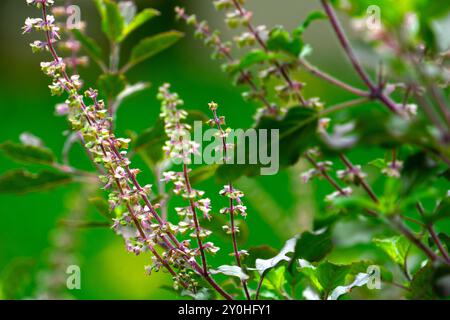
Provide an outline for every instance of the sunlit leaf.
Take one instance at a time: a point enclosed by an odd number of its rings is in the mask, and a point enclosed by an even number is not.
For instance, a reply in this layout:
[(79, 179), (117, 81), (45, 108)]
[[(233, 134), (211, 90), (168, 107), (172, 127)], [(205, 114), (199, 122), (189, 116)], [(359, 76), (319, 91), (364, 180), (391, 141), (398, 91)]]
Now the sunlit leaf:
[(124, 29), (119, 39), (119, 42), (123, 41), (126, 37), (145, 23), (155, 17), (160, 15), (159, 11), (151, 8), (147, 8), (137, 14), (134, 18)]
[(99, 8), (102, 19), (102, 27), (103, 31), (107, 36), (110, 41), (114, 42), (118, 42), (122, 34), (124, 28), (125, 22), (123, 17), (121, 14), (117, 3), (111, 0), (100, 0), (97, 6)]
[(410, 244), (407, 239), (402, 236), (396, 236), (388, 238), (377, 238), (372, 241), (379, 247), (397, 264), (401, 266), (404, 266), (406, 256), (408, 252)]
[(223, 274), (228, 276), (232, 276), (240, 278), (242, 280), (246, 280), (250, 277), (246, 274), (245, 274), (241, 268), (237, 266), (223, 265), (221, 266), (220, 266), (216, 269), (212, 269), (209, 271), (213, 274)]
[(352, 269), (350, 265), (338, 265), (328, 262), (321, 262), (317, 267), (311, 266), (305, 266), (301, 268), (301, 272), (306, 275), (317, 290), (319, 291), (322, 298), (325, 299), (331, 294), (333, 290), (339, 286), (344, 285), (347, 275), (351, 272)]
[(130, 60), (128, 64), (128, 68), (156, 55), (172, 46), (177, 42), (183, 37), (183, 33), (176, 31), (167, 31), (144, 39), (133, 48), (132, 51)]
[(360, 273), (356, 275), (355, 279), (351, 284), (344, 286), (340, 286), (336, 287), (328, 297), (327, 299), (330, 300), (337, 300), (339, 297), (348, 293), (354, 288), (356, 287), (360, 287), (366, 285), (370, 279), (370, 275), (366, 273)]

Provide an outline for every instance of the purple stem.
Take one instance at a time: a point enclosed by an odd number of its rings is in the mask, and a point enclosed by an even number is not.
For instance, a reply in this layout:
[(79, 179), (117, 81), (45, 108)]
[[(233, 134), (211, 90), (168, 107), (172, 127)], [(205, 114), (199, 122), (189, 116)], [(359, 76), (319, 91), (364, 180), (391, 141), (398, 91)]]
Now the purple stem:
[(382, 87), (375, 85), (369, 77), (363, 68), (356, 56), (335, 13), (332, 7), (327, 0), (321, 0), (322, 5), (339, 40), (339, 41), (355, 70), (358, 74), (367, 87), (369, 88), (372, 98), (377, 99), (388, 107), (392, 111), (397, 114), (401, 114), (401, 113), (396, 103), (383, 92)]

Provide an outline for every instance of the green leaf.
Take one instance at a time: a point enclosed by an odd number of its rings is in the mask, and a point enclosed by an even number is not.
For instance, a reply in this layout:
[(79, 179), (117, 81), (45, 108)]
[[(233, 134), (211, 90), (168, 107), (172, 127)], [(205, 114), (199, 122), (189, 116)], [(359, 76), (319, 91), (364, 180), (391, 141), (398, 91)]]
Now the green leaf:
[(98, 46), (94, 40), (81, 32), (81, 31), (77, 29), (73, 29), (71, 30), (76, 40), (80, 42), (84, 51), (94, 60), (99, 64), (101, 65), (105, 64), (102, 61), (103, 57), (103, 53), (102, 49)]
[(147, 8), (142, 11), (136, 15), (132, 21), (125, 27), (119, 39), (119, 42), (123, 41), (126, 37), (138, 28), (148, 21), (155, 17), (160, 15), (159, 11), (151, 8)]
[(36, 174), (23, 169), (10, 171), (0, 176), (0, 194), (22, 194), (30, 192), (42, 191), (49, 190), (62, 185), (69, 183), (73, 181), (71, 175), (64, 173), (44, 170)]
[(184, 35), (183, 33), (176, 31), (169, 31), (167, 32), (161, 33), (154, 36), (148, 37), (144, 39), (133, 48), (132, 51), (130, 61), (128, 62), (127, 69), (145, 60), (154, 56), (170, 47), (180, 40)]
[(299, 259), (303, 259), (309, 262), (316, 262), (321, 260), (331, 251), (333, 246), (331, 234), (330, 230), (325, 230), (321, 232), (312, 233), (308, 231), (301, 234), (296, 243), (292, 262), (293, 261)]
[[(191, 291), (184, 289), (180, 292), (181, 296), (188, 296), (194, 299), (195, 300), (205, 301), (206, 300), (210, 300), (214, 297), (213, 296), (208, 288), (202, 288), (195, 293)], [(172, 287), (169, 288), (173, 291)]]
[(366, 273), (360, 273), (358, 274), (357, 274), (354, 280), (351, 284), (343, 286), (339, 286), (334, 289), (330, 295), (329, 294), (328, 300), (338, 300), (341, 296), (346, 294), (350, 292), (353, 288), (357, 287), (361, 287), (367, 284), (370, 279), (370, 275)]
[(248, 250), (248, 254), (249, 255), (244, 258), (243, 263), (247, 266), (254, 266), (256, 262), (256, 259), (269, 259), (277, 255), (277, 250), (271, 247), (266, 245), (261, 245), (263, 246), (251, 247)]
[(346, 276), (350, 272), (351, 268), (345, 265), (337, 265), (327, 262), (326, 262), (319, 265), (317, 269), (318, 273), (318, 280), (322, 287), (325, 293), (325, 296), (328, 297), (328, 293), (333, 289), (340, 285), (344, 284)]
[(120, 12), (118, 5), (114, 1), (110, 0), (101, 0), (99, 5), (96, 6), (100, 9), (101, 18), (102, 16), (102, 27), (103, 31), (111, 42), (118, 42), (122, 34), (125, 24), (124, 19)]
[(39, 164), (50, 165), (55, 162), (55, 157), (52, 151), (44, 147), (30, 145), (20, 144), (8, 141), (0, 144), (0, 149), (8, 156), (13, 159), (26, 164)]
[(257, 64), (262, 64), (260, 63), (269, 62), (278, 59), (283, 59), (284, 57), (279, 54), (271, 52), (267, 52), (260, 49), (256, 49), (251, 51), (242, 57), (240, 61), (235, 65), (230, 65), (230, 68), (228, 70), (232, 75), (238, 72), (249, 68)]
[(360, 213), (367, 209), (375, 210), (379, 210), (379, 205), (375, 203), (366, 197), (362, 196), (349, 196), (347, 197), (337, 197), (332, 200), (332, 206), (337, 209), (346, 209), (351, 212)]
[(309, 13), (309, 14), (302, 24), (299, 25), (293, 32), (293, 36), (295, 37), (299, 37), (303, 35), (303, 34), (310, 25), (312, 22), (316, 20), (327, 19), (327, 15), (324, 12), (320, 11), (316, 11)]
[(244, 56), (241, 60), (239, 65), (239, 69), (245, 69), (250, 67), (255, 64), (264, 62), (269, 60), (270, 54), (262, 50), (253, 50)]
[(111, 74), (107, 73), (101, 75), (98, 80), (98, 85), (100, 89), (102, 94), (103, 94), (109, 99), (115, 98), (124, 91), (127, 85), (127, 80), (123, 74)]
[[(320, 294), (321, 299), (336, 300), (341, 296), (349, 292), (352, 288), (365, 285), (369, 281), (371, 275), (367, 274), (369, 266), (373, 265), (373, 262), (361, 261), (346, 265), (339, 265), (331, 263), (327, 261), (320, 263), (317, 267), (305, 261), (303, 261), (298, 270), (299, 272), (307, 277), (311, 283)], [(346, 285), (345, 283), (350, 283)]]
[(286, 268), (283, 266), (276, 269), (271, 270), (265, 277), (265, 280), (263, 284), (263, 287), (268, 290), (277, 292), (281, 297), (285, 297), (286, 295), (285, 288), (284, 288), (287, 282), (286, 277)]
[(386, 160), (381, 158), (379, 158), (374, 160), (370, 162), (369, 161), (369, 165), (371, 165), (378, 169), (385, 169), (387, 166)]
[(339, 265), (333, 264), (329, 262), (324, 262), (319, 265), (316, 270), (317, 282), (320, 284), (322, 295), (325, 299), (331, 294), (332, 290), (339, 286), (344, 285), (346, 277), (351, 271), (351, 267), (347, 265)]
[(224, 275), (237, 277), (244, 281), (248, 279), (250, 277), (246, 274), (245, 274), (241, 268), (237, 266), (223, 265), (216, 269), (212, 269), (209, 271), (213, 274), (224, 274)]
[(287, 254), (292, 254), (295, 250), (297, 240), (297, 236), (293, 238), (289, 239), (279, 253), (275, 256), (269, 259), (256, 259), (255, 264), (255, 269), (261, 276), (264, 275), (271, 270), (279, 265), (284, 262), (289, 262), (292, 258)]
[[(300, 107), (295, 107), (288, 110), (284, 118), (280, 120), (269, 117), (262, 117), (254, 128), (255, 130), (267, 129), (269, 141), (262, 141), (258, 139), (258, 148), (254, 148), (256, 152), (264, 146), (268, 150), (272, 150), (272, 142), (270, 138), (271, 130), (279, 130), (279, 138), (274, 142), (278, 142), (279, 152), (279, 168), (282, 169), (294, 165), (306, 149), (315, 144), (316, 139), (317, 117), (317, 112), (311, 109)], [(257, 154), (250, 154), (247, 150), (252, 149), (244, 139), (238, 139), (237, 148), (244, 148), (247, 153), (246, 164), (237, 164), (237, 159), (235, 159), (234, 164), (226, 164), (219, 167), (216, 174), (220, 181), (224, 181), (235, 180), (244, 175), (251, 177), (259, 175), (264, 167), (261, 163), (255, 164), (250, 164), (248, 160), (251, 158), (259, 159)]]
[(435, 272), (431, 264), (427, 264), (426, 266), (422, 268), (414, 275), (410, 285), (410, 291), (408, 294), (408, 299), (421, 300), (433, 300), (437, 298), (436, 294), (433, 289), (433, 280)]
[(297, 37), (292, 37), (290, 33), (281, 26), (278, 26), (271, 30), (269, 34), (269, 38), (267, 41), (267, 48), (272, 51), (283, 52), (287, 53), (297, 58), (300, 54), (304, 45), (303, 41), (300, 37), (296, 36)]
[(373, 239), (373, 242), (385, 252), (394, 262), (404, 268), (405, 258), (407, 254), (410, 244), (408, 240), (402, 236), (396, 236), (388, 238), (379, 238)]

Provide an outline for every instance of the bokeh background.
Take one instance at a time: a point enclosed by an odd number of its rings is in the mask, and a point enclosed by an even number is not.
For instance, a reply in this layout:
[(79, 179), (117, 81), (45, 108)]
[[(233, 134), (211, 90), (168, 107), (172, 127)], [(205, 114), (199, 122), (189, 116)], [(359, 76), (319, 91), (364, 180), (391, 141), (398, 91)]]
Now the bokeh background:
[[(173, 8), (177, 5), (184, 6), (222, 31), (225, 38), (231, 38), (234, 34), (225, 28), (222, 14), (215, 12), (210, 0), (175, 1), (171, 0), (139, 0), (138, 8), (153, 7), (162, 12), (162, 16), (152, 20), (127, 40), (121, 56), (126, 57), (130, 46), (142, 37), (170, 29), (182, 30), (186, 33), (184, 39), (169, 50), (134, 69), (129, 76), (130, 82), (149, 81), (153, 84), (150, 89), (126, 101), (119, 111), (118, 132), (123, 135), (130, 131), (140, 132), (154, 124), (159, 114), (159, 104), (155, 97), (159, 85), (167, 81), (185, 99), (187, 108), (207, 111), (207, 103), (212, 100), (220, 104), (230, 126), (247, 127), (251, 125), (257, 105), (243, 102), (240, 88), (233, 86), (227, 75), (220, 70), (220, 62), (209, 60), (210, 50), (193, 37), (193, 30), (174, 19)], [(39, 137), (59, 155), (66, 138), (63, 133), (67, 128), (66, 120), (54, 115), (54, 106), (60, 100), (51, 97), (47, 89), (48, 79), (40, 72), (39, 63), (48, 59), (45, 53), (32, 55), (29, 44), (35, 35), (21, 35), (21, 28), (26, 17), (38, 15), (34, 8), (27, 7), (24, 0), (7, 0), (0, 3), (0, 141), (17, 140), (21, 132), (29, 132)], [(52, 251), (52, 236), (72, 205), (67, 204), (78, 192), (81, 186), (72, 184), (47, 192), (18, 195), (0, 195), (0, 298), (13, 299), (34, 297), (42, 270), (49, 269), (48, 259)], [(148, 263), (148, 256), (137, 257), (126, 252), (121, 238), (116, 236), (109, 228), (85, 228), (77, 230), (77, 264), (81, 267), (82, 289), (69, 292), (74, 297), (80, 299), (156, 299), (177, 298), (164, 286), (170, 286), (171, 280), (166, 274), (161, 273), (147, 277), (142, 267)], [(316, 201), (331, 191), (328, 187), (317, 188), (315, 184), (304, 186), (299, 181), (299, 166), (277, 175), (250, 180), (242, 179), (239, 186), (247, 193), (249, 212), (247, 220), (248, 230), (244, 247), (263, 245), (280, 248), (290, 236), (309, 227), (317, 206)], [(318, 21), (309, 30), (305, 38), (315, 50), (312, 61), (351, 83), (358, 84), (326, 21)], [(309, 11), (319, 7), (317, 1), (265, 0), (248, 0), (248, 8), (253, 10), (256, 23), (263, 23), (271, 27), (279, 23), (291, 29), (304, 19)], [(346, 94), (305, 75), (300, 75), (308, 84), (306, 91), (307, 96), (319, 96), (327, 103), (339, 102), (347, 98)], [(87, 34), (106, 46), (106, 41), (100, 31), (99, 17), (91, 0), (73, 1), (81, 7), (82, 19), (88, 22)], [(99, 71), (94, 64), (80, 72), (88, 85), (94, 85)], [(221, 200), (215, 196), (219, 187), (211, 180), (198, 187), (206, 190), (219, 209)], [(76, 147), (71, 154), (71, 161), (83, 168), (90, 168), (85, 155)], [(0, 173), (21, 166), (0, 154)], [(218, 237), (216, 241), (224, 252), (230, 249), (230, 242)], [(90, 221), (104, 221), (92, 208), (86, 218)], [(371, 150), (359, 153), (361, 163), (371, 158)], [(231, 258), (222, 252), (222, 257), (212, 263), (231, 262)], [(147, 169), (140, 179), (154, 179)], [(137, 160), (134, 165), (139, 167), (143, 163)], [(343, 15), (344, 25), (349, 23)]]

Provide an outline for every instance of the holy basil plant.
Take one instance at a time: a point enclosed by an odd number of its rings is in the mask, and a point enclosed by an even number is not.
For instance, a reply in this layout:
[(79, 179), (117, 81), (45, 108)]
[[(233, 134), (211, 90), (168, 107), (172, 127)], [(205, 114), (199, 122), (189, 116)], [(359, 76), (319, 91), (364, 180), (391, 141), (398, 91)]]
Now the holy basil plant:
[[(184, 35), (178, 31), (164, 31), (138, 40), (125, 55), (121, 54), (125, 42), (138, 29), (151, 29), (150, 19), (160, 19), (160, 11), (148, 8), (139, 11), (132, 1), (94, 0), (109, 51), (88, 35), (92, 31), (81, 21), (71, 26), (61, 23), (71, 11), (52, 0), (27, 0), (38, 12), (37, 17), (25, 19), (24, 33), (39, 32), (39, 39), (31, 44), (33, 52), (43, 52), (42, 72), (50, 78), (50, 94), (63, 98), (56, 108), (57, 115), (65, 116), (70, 129), (61, 160), (38, 138), (28, 133), (21, 135), (20, 142), (6, 141), (0, 145), (1, 152), (26, 166), (0, 175), (0, 192), (20, 194), (52, 189), (70, 183), (84, 185), (79, 200), (84, 211), (93, 206), (103, 216), (102, 225), (110, 226), (124, 240), (126, 251), (151, 257), (145, 273), (164, 272), (170, 274), (173, 285), (169, 288), (181, 296), (196, 299), (316, 299), (331, 300), (356, 298), (445, 299), (450, 297), (450, 205), (450, 167), (449, 42), (444, 30), (450, 18), (450, 6), (435, 1), (379, 2), (317, 0), (321, 10), (310, 13), (291, 30), (280, 24), (271, 28), (253, 23), (254, 14), (246, 8), (244, 0), (223, 0), (209, 1), (224, 15), (227, 26), (242, 31), (230, 41), (222, 39), (221, 34), (183, 8), (175, 7), (177, 17), (195, 29), (195, 35), (214, 51), (212, 58), (223, 60), (222, 68), (243, 90), (243, 107), (256, 108), (252, 128), (228, 128), (218, 103), (212, 102), (200, 110), (183, 109), (184, 102), (168, 83), (159, 86), (160, 119), (140, 133), (131, 132), (123, 139), (115, 130), (118, 111), (124, 100), (148, 88), (149, 82), (129, 83), (128, 72), (142, 62), (175, 45)], [(230, 163), (240, 146), (228, 142), (233, 129), (276, 130), (279, 139), (264, 145), (265, 151), (278, 148), (278, 170), (292, 180), (292, 186), (285, 185), (285, 194), (295, 198), (296, 211), (306, 212), (307, 219), (298, 218), (276, 198), (276, 190), (259, 185), (262, 165), (253, 163)], [(315, 52), (304, 36), (314, 27), (316, 33), (329, 28), (346, 59), (342, 64), (360, 80), (358, 85), (348, 83), (312, 64)], [(200, 122), (214, 129), (216, 164), (193, 163), (192, 158), (198, 155), (203, 145), (191, 137)], [(277, 250), (262, 242), (259, 246), (248, 245), (253, 235), (263, 232), (254, 225), (252, 216), (260, 215), (287, 242)], [(313, 77), (324, 82), (323, 90), (342, 90), (349, 99), (332, 105), (308, 89), (308, 81)], [(350, 24), (366, 42), (365, 51), (350, 40), (336, 13), (337, 8), (349, 15)], [(83, 148), (93, 168), (87, 171), (71, 164), (69, 153), (76, 143)], [(89, 59), (99, 67), (97, 81), (89, 85), (79, 77), (79, 68), (86, 66)], [(143, 163), (154, 178), (149, 184), (144, 183), (134, 163)], [(199, 188), (207, 181), (215, 186), (215, 191), (208, 194)], [(77, 225), (67, 224), (66, 229), (89, 225), (80, 215)], [(246, 160), (261, 150), (246, 148)], [(368, 50), (373, 58), (366, 64), (361, 63)], [(59, 291), (43, 294), (39, 296), (56, 297)], [(73, 252), (65, 248), (54, 248), (68, 254)]]

